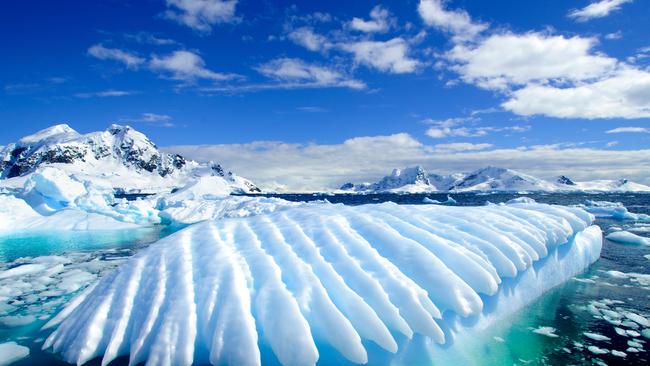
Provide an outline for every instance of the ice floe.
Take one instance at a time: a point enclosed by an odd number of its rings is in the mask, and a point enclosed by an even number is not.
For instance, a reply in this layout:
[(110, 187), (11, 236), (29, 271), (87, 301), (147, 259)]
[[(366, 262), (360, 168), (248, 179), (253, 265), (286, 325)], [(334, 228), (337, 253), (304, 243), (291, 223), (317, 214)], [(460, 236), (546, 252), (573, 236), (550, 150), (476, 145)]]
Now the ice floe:
[(584, 336), (593, 340), (600, 341), (607, 341), (611, 340), (611, 338), (597, 333), (586, 332), (582, 332)]
[(637, 245), (650, 245), (650, 238), (642, 237), (627, 231), (616, 231), (606, 235), (606, 239), (616, 242), (624, 244)]
[(133, 255), (131, 250), (108, 249), (87, 253), (72, 253), (61, 256), (56, 255), (20, 258), (14, 261), (0, 264), (0, 324), (6, 327), (15, 327), (30, 324), (38, 320), (47, 319), (64, 304), (67, 298), (96, 281), (98, 277), (122, 263), (126, 257)]
[(21, 360), (29, 356), (30, 353), (29, 348), (19, 345), (15, 342), (0, 343), (0, 366), (6, 366)]
[(621, 202), (598, 201), (588, 200), (583, 204), (578, 206), (593, 214), (597, 217), (608, 218), (619, 220), (646, 221), (650, 221), (650, 215), (632, 213), (628, 211), (626, 207)]
[(194, 363), (257, 365), (266, 361), (289, 365), (311, 365), (324, 356), (337, 363), (368, 363), (370, 347), (373, 351), (373, 364), (398, 363), (406, 353), (437, 359), (462, 357), (465, 340), (472, 340), (470, 329), (483, 329), (524, 306), (550, 288), (570, 279), (599, 257), (602, 241), (600, 228), (591, 225), (594, 217), (579, 209), (528, 203), (465, 208), (431, 205), (406, 206), (386, 203), (353, 207), (331, 204), (302, 206), (244, 218), (226, 218), (193, 225), (151, 245), (70, 302), (67, 307), (46, 325), (55, 329), (43, 345), (72, 363), (82, 363), (100, 356), (104, 365), (119, 356), (128, 354), (132, 363), (188, 365)]
[(449, 195), (447, 195), (447, 199), (444, 201), (440, 201), (432, 199), (428, 197), (424, 197), (423, 201), (422, 202), (426, 204), (441, 204), (454, 205), (458, 202)]
[(560, 337), (556, 334), (555, 333), (556, 329), (552, 327), (547, 326), (543, 326), (533, 330), (533, 333), (535, 333), (547, 336), (553, 338), (555, 338)]

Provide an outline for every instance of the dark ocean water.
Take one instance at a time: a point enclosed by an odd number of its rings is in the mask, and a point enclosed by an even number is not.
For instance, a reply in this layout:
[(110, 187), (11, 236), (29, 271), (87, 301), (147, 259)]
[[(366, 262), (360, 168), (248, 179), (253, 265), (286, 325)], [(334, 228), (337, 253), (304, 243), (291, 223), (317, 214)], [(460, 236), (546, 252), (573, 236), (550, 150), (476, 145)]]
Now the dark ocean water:
[[(636, 326), (624, 316), (630, 312), (650, 318), (650, 259), (650, 246), (634, 246), (605, 241), (600, 260), (579, 276), (552, 290), (512, 316), (510, 321), (489, 330), (488, 340), (480, 351), (481, 364), (496, 365), (556, 365), (575, 364), (646, 365), (650, 364), (650, 340), (641, 334), (644, 328)], [(15, 235), (11, 237), (0, 237), (0, 262), (10, 261), (22, 256), (35, 256), (55, 254), (68, 255), (85, 252), (100, 256), (116, 252), (127, 257), (156, 239), (169, 234), (172, 230), (152, 232), (143, 231), (126, 234), (97, 236), (80, 233), (59, 237), (55, 235)], [(38, 331), (47, 319), (40, 319), (26, 326), (8, 327), (0, 326), (0, 343), (12, 340), (29, 347), (32, 354), (15, 365), (65, 364), (49, 353), (40, 351), (40, 345), (47, 332)], [(411, 194), (407, 195), (387, 194), (359, 195), (284, 194), (272, 196), (294, 201), (326, 200), (351, 205), (368, 204), (390, 201), (402, 204), (422, 204), (425, 197), (442, 202), (447, 200), (447, 194)], [(631, 212), (650, 214), (650, 194), (525, 194), (539, 202), (566, 205), (582, 204), (588, 199), (623, 203)], [(450, 195), (459, 206), (472, 206), (503, 202), (523, 195), (506, 193), (485, 194), (464, 193)], [(596, 223), (607, 233), (616, 228), (636, 230), (637, 235), (650, 237), (650, 222), (644, 233), (642, 223), (609, 219), (597, 219)], [(532, 332), (542, 327), (553, 327), (556, 337)], [(586, 336), (585, 332), (599, 334), (609, 339), (595, 340)], [(596, 354), (593, 347), (609, 351), (605, 354)], [(624, 357), (613, 355), (612, 350), (626, 353)], [(603, 309), (615, 317), (605, 319)], [(650, 328), (645, 333), (650, 338)]]

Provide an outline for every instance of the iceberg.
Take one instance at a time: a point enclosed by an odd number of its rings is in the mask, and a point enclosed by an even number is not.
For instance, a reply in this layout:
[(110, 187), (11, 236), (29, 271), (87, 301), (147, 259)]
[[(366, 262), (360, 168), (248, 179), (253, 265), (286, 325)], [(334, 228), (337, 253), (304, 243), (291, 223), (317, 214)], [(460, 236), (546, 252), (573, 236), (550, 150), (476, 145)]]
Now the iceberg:
[(276, 198), (237, 196), (230, 196), (230, 188), (220, 177), (210, 176), (203, 176), (195, 179), (182, 188), (172, 193), (161, 195), (156, 200), (155, 206), (159, 216), (164, 223), (177, 224), (183, 225), (196, 223), (202, 221), (227, 217), (244, 217), (256, 214), (272, 212), (277, 209), (302, 205), (301, 203), (292, 202)]
[(67, 306), (43, 328), (54, 329), (42, 346), (79, 365), (101, 356), (103, 366), (118, 357), (128, 355), (130, 364), (187, 365), (198, 363), (241, 365), (280, 364), (284, 365), (345, 364), (419, 364), (437, 362), (467, 365), (475, 333), (503, 319), (551, 288), (575, 276), (599, 258), (603, 233), (593, 224), (594, 216), (578, 208), (529, 203), (467, 207), (385, 204), (350, 206), (336, 204), (305, 205), (242, 218), (225, 218), (195, 224), (161, 240), (143, 250), (69, 302)]
[(447, 197), (446, 201), (440, 201), (432, 199), (428, 197), (424, 197), (422, 202), (425, 204), (441, 204), (454, 205), (458, 202), (449, 195), (447, 195)]

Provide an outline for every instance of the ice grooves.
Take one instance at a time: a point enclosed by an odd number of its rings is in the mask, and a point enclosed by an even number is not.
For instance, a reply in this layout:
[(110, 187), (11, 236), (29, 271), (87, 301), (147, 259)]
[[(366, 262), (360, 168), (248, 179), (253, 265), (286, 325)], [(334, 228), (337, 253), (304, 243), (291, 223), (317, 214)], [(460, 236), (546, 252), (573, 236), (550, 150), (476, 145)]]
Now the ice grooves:
[(181, 365), (208, 363), (219, 365), (260, 365), (266, 357), (274, 357), (283, 365), (314, 365), (319, 359), (319, 347), (328, 346), (350, 362), (363, 364), (369, 361), (365, 342), (373, 342), (388, 353), (398, 352), (397, 335), (411, 338), (418, 333), (437, 343), (444, 343), (449, 335), (441, 313), (467, 317), (482, 314), (484, 297), (496, 294), (504, 277), (514, 277), (591, 225), (592, 217), (580, 210), (538, 204), (490, 205), (483, 207), (402, 206), (387, 204), (353, 207), (326, 204), (296, 208), (243, 219), (226, 219), (194, 225), (149, 247), (71, 302), (48, 326), (58, 326), (43, 345), (64, 356), (65, 361), (81, 364), (103, 355), (102, 366), (120, 356), (129, 354), (130, 364)]

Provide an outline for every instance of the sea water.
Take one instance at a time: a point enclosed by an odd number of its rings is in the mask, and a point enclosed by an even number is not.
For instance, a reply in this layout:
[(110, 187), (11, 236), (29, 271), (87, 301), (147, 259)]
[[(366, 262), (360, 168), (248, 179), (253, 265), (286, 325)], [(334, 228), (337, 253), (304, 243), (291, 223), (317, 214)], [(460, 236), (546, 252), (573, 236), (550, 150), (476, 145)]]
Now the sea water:
[[(650, 247), (626, 245), (605, 241), (601, 258), (583, 274), (548, 292), (501, 324), (476, 335), (472, 346), (477, 364), (502, 365), (549, 364), (608, 364), (645, 365), (649, 363), (650, 333), (641, 334), (646, 327), (636, 327), (625, 314), (650, 315), (650, 258)], [(38, 329), (75, 294), (152, 242), (175, 231), (171, 228), (157, 227), (145, 229), (97, 232), (66, 232), (14, 233), (9, 236), (0, 236), (0, 271), (26, 264), (53, 263), (60, 260), (63, 270), (52, 275), (46, 280), (38, 272), (0, 279), (2, 286), (27, 286), (21, 296), (11, 297), (11, 302), (0, 305), (0, 314), (6, 305), (11, 305), (9, 322), (0, 315), (0, 343), (11, 341), (30, 348), (30, 355), (15, 365), (65, 364), (54, 355), (39, 350), (46, 333)], [(650, 214), (650, 194), (526, 194), (539, 202), (567, 205), (580, 204), (588, 200), (622, 202), (631, 212)], [(447, 200), (447, 194), (371, 195), (274, 195), (292, 201), (325, 200), (352, 205), (390, 201), (402, 204), (421, 204), (425, 197), (443, 202)], [(468, 206), (502, 202), (522, 195), (506, 194), (463, 193), (450, 195), (460, 204)], [(599, 219), (595, 222), (607, 233), (615, 229), (642, 229), (635, 234), (648, 237), (650, 230), (644, 231), (638, 222)], [(115, 364), (126, 364), (129, 360), (123, 357)]]

